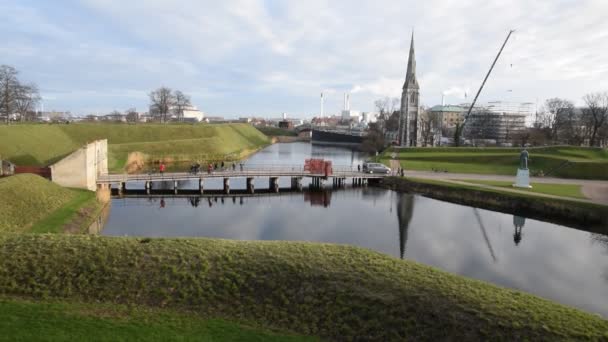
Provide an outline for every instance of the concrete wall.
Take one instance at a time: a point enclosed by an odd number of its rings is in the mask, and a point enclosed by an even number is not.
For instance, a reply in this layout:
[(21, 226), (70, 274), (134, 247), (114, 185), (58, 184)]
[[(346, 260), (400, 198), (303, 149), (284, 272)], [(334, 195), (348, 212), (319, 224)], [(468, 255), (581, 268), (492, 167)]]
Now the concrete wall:
[(62, 186), (86, 189), (96, 191), (96, 185), (97, 175), (108, 173), (108, 163), (107, 140), (98, 140), (86, 145), (72, 153), (58, 162), (50, 166), (51, 170), (51, 180)]

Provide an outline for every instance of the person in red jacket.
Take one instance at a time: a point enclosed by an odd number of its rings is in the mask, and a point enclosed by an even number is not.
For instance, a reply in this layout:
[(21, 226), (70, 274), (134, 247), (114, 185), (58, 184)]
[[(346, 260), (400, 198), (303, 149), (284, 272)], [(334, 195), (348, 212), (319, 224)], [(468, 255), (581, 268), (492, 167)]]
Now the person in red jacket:
[(165, 164), (161, 162), (160, 167), (159, 165), (159, 170), (161, 174), (163, 174), (165, 170)]

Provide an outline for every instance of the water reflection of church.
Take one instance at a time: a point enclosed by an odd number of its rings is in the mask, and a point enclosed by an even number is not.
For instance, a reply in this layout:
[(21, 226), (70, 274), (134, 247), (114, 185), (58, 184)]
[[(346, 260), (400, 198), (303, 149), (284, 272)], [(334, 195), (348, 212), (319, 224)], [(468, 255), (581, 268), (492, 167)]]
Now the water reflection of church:
[(400, 258), (403, 259), (405, 254), (406, 246), (408, 237), (408, 233), (409, 225), (413, 215), (414, 207), (414, 202), (415, 198), (413, 194), (403, 193), (398, 195), (397, 208), (397, 212), (399, 227), (399, 236)]

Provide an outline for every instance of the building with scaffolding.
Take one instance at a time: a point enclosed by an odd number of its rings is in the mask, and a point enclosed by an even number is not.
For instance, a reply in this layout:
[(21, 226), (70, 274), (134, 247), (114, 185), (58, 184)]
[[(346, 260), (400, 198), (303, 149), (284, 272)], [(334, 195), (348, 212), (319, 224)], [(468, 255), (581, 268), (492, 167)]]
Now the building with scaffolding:
[(513, 102), (494, 101), (475, 107), (466, 120), (464, 131), (464, 137), (469, 140), (474, 141), (484, 141), (487, 143), (493, 143), (502, 144), (511, 142), (519, 137), (526, 129), (526, 121), (533, 113), (534, 103), (528, 102), (523, 103)]

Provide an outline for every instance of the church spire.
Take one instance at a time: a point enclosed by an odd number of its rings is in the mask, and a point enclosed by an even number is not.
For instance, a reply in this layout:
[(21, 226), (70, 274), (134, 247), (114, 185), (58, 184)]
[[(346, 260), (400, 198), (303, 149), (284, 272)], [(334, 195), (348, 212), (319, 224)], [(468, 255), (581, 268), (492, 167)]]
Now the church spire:
[(408, 60), (406, 79), (404, 84), (403, 89), (420, 89), (417, 81), (416, 72), (416, 65), (414, 45), (414, 31), (412, 30), (411, 42)]

